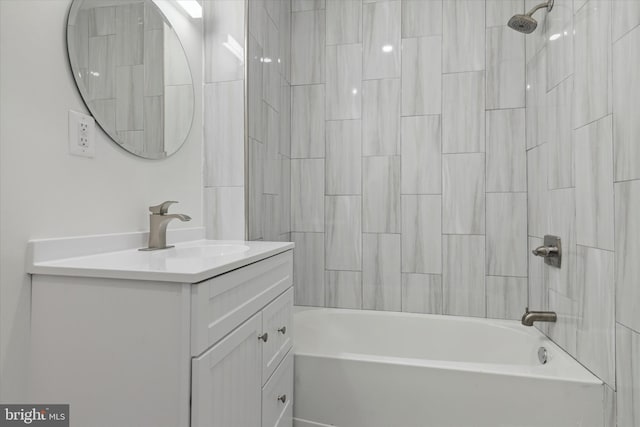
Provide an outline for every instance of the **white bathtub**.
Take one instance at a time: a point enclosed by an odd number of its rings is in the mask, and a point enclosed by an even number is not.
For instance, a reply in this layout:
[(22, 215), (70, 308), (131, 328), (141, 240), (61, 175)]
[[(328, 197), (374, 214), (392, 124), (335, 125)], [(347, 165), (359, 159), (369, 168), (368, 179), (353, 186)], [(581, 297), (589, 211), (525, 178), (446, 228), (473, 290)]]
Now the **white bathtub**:
[[(455, 427), (597, 427), (603, 427), (603, 383), (533, 327), (528, 329), (517, 322), (460, 317), (351, 310), (297, 308), (294, 317), (295, 390), (294, 395), (294, 426), (299, 427)], [(539, 347), (546, 347), (549, 362), (542, 365), (537, 357)]]

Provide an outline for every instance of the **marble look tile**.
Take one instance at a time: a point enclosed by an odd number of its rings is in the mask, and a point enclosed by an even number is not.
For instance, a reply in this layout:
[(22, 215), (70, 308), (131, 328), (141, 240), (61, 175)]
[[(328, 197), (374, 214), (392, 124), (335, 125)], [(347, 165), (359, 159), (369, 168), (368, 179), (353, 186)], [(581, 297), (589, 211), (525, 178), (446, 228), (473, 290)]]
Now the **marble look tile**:
[(73, 31), (69, 28), (67, 35), (69, 42), (76, 46), (74, 56), (70, 57), (71, 62), (79, 69), (88, 69), (89, 43), (89, 10), (78, 10)]
[(141, 155), (144, 154), (144, 131), (140, 130), (140, 131), (117, 131), (118, 138), (117, 142), (123, 146), (126, 150), (132, 152), (132, 153)]
[(511, 276), (526, 277), (528, 269), (527, 230), (527, 193), (486, 193), (486, 250), (487, 274), (497, 276)]
[(353, 271), (333, 271), (329, 270), (325, 272), (325, 301), (326, 307), (330, 307), (352, 309), (362, 309), (362, 273)]
[(165, 149), (168, 153), (172, 153), (178, 150), (186, 139), (191, 129), (195, 106), (193, 86), (181, 85), (179, 86), (166, 86), (164, 98), (164, 116), (165, 120), (164, 133)]
[(234, 53), (222, 45), (231, 38), (243, 47), (245, 43), (245, 2), (233, 0), (204, 1), (203, 8), (203, 29), (204, 59), (204, 78), (206, 83), (223, 81), (240, 80), (244, 78), (244, 61), (236, 57)]
[(402, 194), (442, 194), (442, 179), (441, 132), (441, 121), (439, 115), (427, 116), (403, 117), (401, 121), (401, 154), (402, 166), (401, 188)]
[(291, 151), (292, 158), (321, 158), (325, 156), (325, 112), (324, 108), (325, 100), (324, 85), (309, 85), (295, 86), (292, 88), (291, 135), (292, 142)]
[(481, 152), (485, 150), (484, 138), (485, 134), (485, 85), (484, 72), (472, 72), (472, 73), (443, 74), (443, 109), (442, 113), (443, 129), (443, 153)]
[(325, 9), (326, 4), (326, 0), (292, 0), (292, 11), (294, 12), (312, 10)]
[(444, 155), (442, 168), (443, 174), (443, 233), (450, 234), (485, 234), (485, 156), (481, 153), (471, 153), (469, 154)]
[(212, 187), (204, 189), (205, 215), (205, 225), (208, 239), (231, 240), (245, 240), (244, 219), (244, 187)]
[(468, 71), (479, 71), (485, 69), (485, 2), (474, 0), (448, 0), (443, 2), (443, 73), (450, 73)]
[(402, 312), (408, 312), (434, 314), (442, 314), (442, 303), (443, 299), (442, 290), (442, 275), (402, 273)]
[(144, 149), (145, 153), (152, 157), (165, 154), (164, 133), (165, 126), (164, 109), (164, 98), (161, 96), (153, 96), (151, 97), (144, 97), (143, 104)]
[(192, 85), (194, 84), (189, 66), (184, 49), (179, 38), (173, 32), (167, 31), (163, 31), (164, 37), (163, 43), (164, 47), (164, 73), (165, 85)]
[(363, 5), (363, 61), (364, 79), (399, 78), (401, 74), (401, 1), (386, 1)]
[(401, 233), (400, 194), (400, 156), (383, 156), (381, 157), (363, 157), (363, 232)]
[(327, 45), (362, 43), (362, 2), (357, 0), (335, 1), (331, 0), (326, 4), (326, 26), (327, 30), (326, 35), (326, 41)]
[[(456, 235), (444, 235), (443, 240), (443, 314), (484, 317), (486, 313), (485, 294), (485, 271), (484, 266), (485, 240), (484, 236)], [(461, 264), (466, 268), (460, 268)]]
[(617, 0), (612, 3), (612, 33), (613, 41), (616, 41), (628, 32), (640, 24), (640, 3), (636, 0)]
[(617, 425), (621, 427), (626, 427), (637, 426), (640, 422), (640, 384), (640, 334), (628, 328), (621, 324), (616, 324), (616, 362), (617, 380), (616, 384), (617, 410)]
[(525, 107), (525, 50), (524, 35), (516, 32), (506, 26), (487, 28), (486, 33), (486, 109), (511, 108)]
[(640, 134), (640, 121), (637, 114), (640, 109), (640, 81), (637, 77), (640, 73), (640, 26), (636, 28), (617, 41), (613, 47), (613, 82), (614, 144), (615, 181), (640, 179), (640, 145), (637, 138)]
[(164, 65), (163, 30), (152, 30), (144, 32), (144, 53), (145, 87), (144, 92), (145, 96), (159, 96), (163, 95), (164, 89), (164, 76), (163, 69)]
[(263, 47), (263, 73), (263, 92), (262, 96), (264, 101), (272, 107), (275, 111), (280, 112), (280, 92), (281, 76), (279, 70), (278, 58), (280, 58), (278, 29), (271, 19), (267, 19), (265, 37), (265, 41)]
[(529, 178), (527, 182), (528, 186), (527, 194), (528, 196), (528, 234), (542, 239), (544, 235), (549, 233), (546, 228), (548, 200), (547, 180), (546, 180), (548, 165), (547, 157), (549, 144), (547, 143), (532, 149), (527, 152), (527, 169)]
[(571, 121), (572, 113), (573, 77), (569, 77), (547, 94), (547, 128), (549, 145), (548, 188), (553, 189), (575, 187), (574, 145)]
[(248, 74), (247, 78), (248, 126), (249, 137), (261, 142), (265, 142), (264, 128), (263, 105), (262, 97), (263, 91), (263, 76), (264, 66), (262, 61), (263, 55), (263, 51), (262, 47), (257, 41), (253, 35), (249, 35), (248, 52)]
[(116, 54), (115, 45), (115, 36), (104, 36), (102, 37), (90, 37), (88, 43), (88, 66), (90, 71), (87, 75), (87, 89), (88, 95), (91, 100), (104, 99), (111, 99), (116, 97), (116, 86), (117, 80), (115, 63), (114, 59)]
[(575, 131), (576, 199), (576, 223), (577, 243), (584, 245), (603, 249), (614, 250), (614, 196), (612, 146), (612, 117), (608, 116)]
[(408, 116), (435, 114), (440, 114), (442, 106), (441, 61), (441, 36), (402, 39), (402, 116)]
[(103, 126), (108, 129), (116, 129), (116, 103), (115, 99), (107, 99), (105, 100), (95, 100), (89, 101), (90, 110), (95, 118), (100, 121)]
[(362, 165), (361, 157), (362, 153), (361, 120), (349, 120), (345, 121), (326, 121), (326, 195), (360, 195), (362, 191), (361, 177)]
[(327, 81), (326, 86), (326, 116), (327, 120), (361, 119), (362, 113), (361, 87), (362, 83), (362, 44), (357, 44), (348, 45), (328, 46), (326, 52)]
[(116, 129), (119, 131), (143, 130), (143, 100), (144, 78), (144, 65), (138, 65), (136, 66), (129, 66), (117, 67), (116, 72)]
[(612, 2), (608, 0), (589, 0), (585, 6), (575, 15), (574, 44), (574, 90), (573, 127), (577, 128), (604, 116), (611, 112), (611, 96), (609, 92), (611, 85), (611, 6)]
[(546, 17), (546, 27), (537, 26), (545, 29), (544, 33), (546, 38), (547, 58), (547, 90), (550, 90), (573, 73), (574, 69), (573, 64), (573, 9), (572, 0), (556, 0), (552, 12), (547, 14), (543, 12), (542, 14)]
[(278, 30), (279, 42), (280, 60), (278, 63), (281, 76), (289, 83), (291, 79), (291, 28), (292, 24), (291, 1), (284, 1), (280, 0), (280, 5), (279, 9), (280, 13), (280, 21)]
[[(248, 186), (249, 192), (248, 209), (249, 213), (248, 236), (248, 240), (257, 240), (264, 239), (264, 232), (261, 217), (264, 210), (264, 179), (263, 181), (265, 160), (265, 144), (259, 142), (253, 139), (249, 139), (249, 181)], [(291, 207), (289, 207), (288, 211), (291, 211)]]
[(363, 155), (367, 156), (376, 155), (391, 155), (400, 154), (400, 116), (401, 94), (401, 79), (367, 80), (362, 83), (363, 117), (362, 121), (363, 145)]
[(546, 311), (548, 308), (548, 289), (544, 277), (544, 271), (545, 265), (539, 258), (532, 254), (531, 250), (543, 245), (543, 239), (532, 237), (528, 237), (528, 258), (529, 265), (528, 272), (528, 288), (529, 294), (528, 303), (530, 310), (535, 310)]
[(248, 31), (250, 35), (254, 37), (260, 46), (264, 46), (266, 39), (266, 28), (268, 17), (265, 7), (265, 0), (253, 0), (248, 2)]
[(325, 290), (324, 276), (325, 270), (325, 262), (324, 233), (291, 233), (291, 239), (295, 243), (293, 280), (294, 282), (294, 305), (317, 306), (324, 306)]
[[(280, 136), (280, 124), (279, 113), (266, 103), (263, 103), (264, 107), (264, 114), (266, 126), (265, 130), (266, 136), (266, 143), (265, 159), (264, 192), (267, 194), (279, 194), (280, 176), (279, 158)], [(319, 231), (317, 230), (295, 230), (298, 231)]]
[(244, 181), (244, 112), (243, 97), (244, 85), (242, 81), (208, 84), (204, 85), (204, 111), (208, 118), (204, 123), (205, 186), (242, 186)]
[(363, 309), (401, 311), (401, 295), (402, 285), (401, 281), (400, 234), (375, 234), (363, 233)]
[(580, 288), (579, 292), (577, 340), (577, 359), (597, 376), (611, 386), (615, 386), (615, 294), (614, 271), (614, 253), (610, 251), (578, 246), (577, 279)]
[(291, 223), (292, 231), (299, 231), (320, 232), (324, 231), (324, 159), (295, 159), (291, 161), (291, 181), (292, 185), (291, 189), (292, 211)]
[(526, 149), (525, 144), (525, 109), (508, 109), (502, 110), (486, 111), (486, 192), (514, 192), (527, 191)]
[(519, 320), (524, 312), (527, 305), (527, 278), (515, 277), (486, 276), (486, 290), (487, 308), (486, 317), (491, 318), (515, 320)]
[[(576, 223), (575, 188), (549, 191), (546, 208), (547, 216), (547, 224), (545, 234), (560, 236), (562, 240), (562, 267), (559, 269), (546, 266), (544, 270), (549, 289), (557, 292), (575, 301), (579, 300), (576, 279), (577, 258), (576, 237)], [(538, 262), (544, 262), (541, 258)]]
[(442, 270), (442, 244), (441, 240), (442, 208), (441, 196), (426, 196), (402, 195), (402, 271), (409, 273), (431, 273), (440, 274)]
[(295, 85), (304, 84), (323, 83), (325, 79), (325, 10), (311, 10), (313, 11), (295, 12), (292, 15), (292, 27), (291, 32), (292, 36), (291, 55), (291, 83)]
[[(538, 12), (535, 17), (538, 23), (537, 30), (525, 37), (526, 53), (526, 59), (528, 63), (540, 50), (546, 46), (548, 39), (546, 30), (548, 13)], [(540, 3), (538, 0), (525, 0), (525, 4), (524, 11), (530, 11), (535, 6)], [(545, 75), (546, 73), (546, 67), (545, 69)]]
[(326, 268), (334, 270), (345, 270), (360, 271), (362, 267), (362, 245), (361, 220), (362, 202), (360, 196), (327, 196), (325, 202), (326, 240)]
[(280, 203), (277, 220), (278, 220), (279, 232), (281, 234), (289, 233), (291, 230), (291, 160), (286, 157), (282, 157), (280, 162), (281, 168), (281, 179), (279, 197), (279, 201)]
[(429, 1), (419, 0), (402, 0), (401, 8), (402, 10), (402, 38), (429, 36), (438, 35), (442, 35), (442, 0), (433, 0)]
[(506, 26), (508, 21), (513, 15), (525, 13), (524, 6), (524, 0), (486, 0), (486, 26), (489, 27)]
[(280, 9), (283, 4), (284, 6), (284, 1), (280, 0), (265, 0), (265, 9), (270, 19), (272, 20), (276, 27), (280, 28), (280, 15), (281, 17)]
[(557, 313), (557, 321), (548, 325), (548, 336), (557, 344), (570, 354), (576, 355), (578, 316), (578, 303), (571, 299), (563, 295), (552, 290), (549, 290), (549, 310)]
[(264, 239), (268, 241), (275, 241), (280, 234), (279, 225), (279, 217), (281, 204), (279, 200), (281, 196), (272, 194), (264, 194), (264, 210), (262, 215)]
[(609, 386), (605, 385), (604, 390), (604, 418), (603, 427), (616, 427), (617, 423), (616, 416), (616, 392)]
[[(111, 35), (116, 34), (116, 6), (109, 6), (107, 7), (94, 7), (88, 10), (89, 20), (89, 37)], [(149, 30), (150, 28), (145, 21), (145, 30)]]
[[(145, 30), (158, 30), (163, 29), (165, 24), (164, 19), (162, 14), (158, 12), (158, 7), (150, 6), (149, 4), (145, 4), (144, 26)], [(115, 32), (115, 25), (114, 30)]]
[(130, 4), (123, 4), (116, 6), (116, 62), (117, 66), (134, 65), (139, 65), (143, 63), (144, 25), (139, 24), (144, 21), (144, 3), (134, 3)]
[(547, 102), (546, 79), (546, 49), (542, 49), (527, 63), (526, 72), (526, 141), (527, 150), (548, 141), (547, 122)]
[(284, 76), (281, 76), (280, 93), (280, 134), (279, 153), (287, 157), (291, 157), (292, 112), (291, 108), (292, 96), (292, 88)]
[(637, 282), (640, 275), (640, 223), (640, 181), (630, 181), (615, 184), (615, 213), (616, 291), (616, 320), (635, 330), (640, 332), (640, 313), (638, 309), (640, 305), (640, 287)]

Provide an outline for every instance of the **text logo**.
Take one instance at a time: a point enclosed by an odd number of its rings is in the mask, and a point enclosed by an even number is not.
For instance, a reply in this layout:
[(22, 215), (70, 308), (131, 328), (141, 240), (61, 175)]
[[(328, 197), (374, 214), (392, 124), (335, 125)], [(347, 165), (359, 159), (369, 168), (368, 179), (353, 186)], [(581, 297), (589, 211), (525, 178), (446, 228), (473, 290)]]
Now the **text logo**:
[(41, 404), (28, 404), (20, 405), (16, 404), (6, 405), (0, 404), (0, 427), (32, 426), (43, 427), (69, 427), (69, 404), (64, 404), (47, 405)]

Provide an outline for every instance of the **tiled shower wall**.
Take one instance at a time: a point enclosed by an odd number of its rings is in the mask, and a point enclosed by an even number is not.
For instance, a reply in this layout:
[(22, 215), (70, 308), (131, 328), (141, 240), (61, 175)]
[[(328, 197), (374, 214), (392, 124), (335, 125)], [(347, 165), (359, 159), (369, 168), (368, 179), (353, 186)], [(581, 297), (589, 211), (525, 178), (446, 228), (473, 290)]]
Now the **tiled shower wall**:
[(291, 188), (291, 140), (290, 136), (291, 120), (290, 48), (291, 0), (249, 0), (248, 83), (249, 181), (249, 222), (248, 226), (249, 240), (290, 241)]
[(245, 2), (234, 0), (204, 0), (203, 5), (204, 35), (204, 121), (204, 202), (205, 212), (204, 221), (208, 239), (245, 239), (245, 184), (244, 180), (245, 99), (244, 51), (245, 37)]
[[(560, 315), (556, 324), (543, 328), (547, 334), (607, 384), (607, 417), (605, 425), (615, 426), (616, 408), (618, 427), (640, 426), (640, 79), (640, 0), (556, 0), (553, 10), (539, 23), (539, 30), (527, 37), (526, 53), (527, 91), (526, 115), (529, 207), (529, 247), (540, 245), (545, 234), (556, 234), (562, 238), (563, 264), (560, 270), (549, 267), (533, 257), (529, 260), (530, 307), (555, 311)], [(527, 0), (527, 7), (537, 2)]]
[(511, 14), (524, 12), (523, 0), (404, 0), (400, 1), (320, 0), (293, 0), (291, 27), (291, 231), (296, 246), (294, 274), (296, 304), (305, 305), (449, 314), (518, 319), (527, 304), (527, 195), (525, 133), (525, 37), (505, 26)]

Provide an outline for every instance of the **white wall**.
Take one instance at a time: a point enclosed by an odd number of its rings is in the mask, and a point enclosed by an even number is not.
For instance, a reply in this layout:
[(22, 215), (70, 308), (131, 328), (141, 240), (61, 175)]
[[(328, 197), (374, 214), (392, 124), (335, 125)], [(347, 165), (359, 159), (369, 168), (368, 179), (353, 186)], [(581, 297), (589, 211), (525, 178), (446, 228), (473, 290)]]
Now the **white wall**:
[[(190, 136), (181, 150), (167, 160), (151, 161), (135, 157), (118, 147), (98, 129), (96, 133), (96, 156), (91, 159), (70, 156), (67, 152), (67, 117), (69, 109), (86, 112), (71, 75), (67, 60), (65, 36), (66, 16), (71, 0), (1, 0), (0, 5), (0, 326), (0, 402), (27, 401), (26, 379), (29, 349), (30, 281), (24, 270), (25, 245), (28, 239), (142, 230), (148, 229), (147, 206), (168, 199), (181, 201), (173, 210), (191, 215), (193, 219), (188, 225), (175, 223), (170, 227), (202, 226), (202, 136), (200, 84), (196, 86), (196, 116)], [(201, 32), (183, 17), (176, 15), (176, 29), (187, 49), (195, 82), (201, 82)]]

